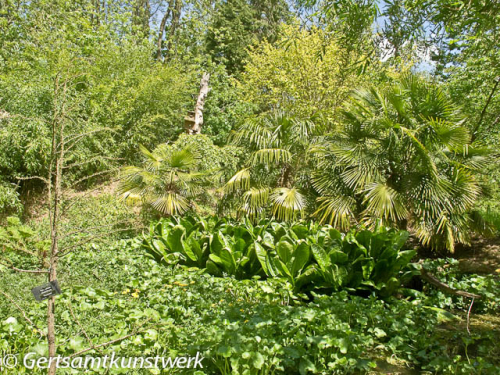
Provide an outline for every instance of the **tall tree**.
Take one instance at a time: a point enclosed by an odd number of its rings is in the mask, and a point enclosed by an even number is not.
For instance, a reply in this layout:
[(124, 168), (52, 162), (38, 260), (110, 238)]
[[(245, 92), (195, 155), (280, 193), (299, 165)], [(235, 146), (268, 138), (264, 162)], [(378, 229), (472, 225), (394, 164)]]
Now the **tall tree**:
[(150, 0), (135, 0), (133, 5), (132, 18), (132, 24), (134, 28), (134, 31), (140, 33), (142, 38), (148, 38), (149, 36), (150, 29), (149, 25), (150, 21), (151, 11)]
[(290, 19), (290, 12), (286, 0), (233, 0), (216, 2), (206, 37), (206, 46), (208, 54), (217, 62), (223, 63), (231, 75), (242, 70), (244, 60), (247, 55), (247, 48), (254, 44), (263, 40), (274, 42), (278, 35), (280, 23)]

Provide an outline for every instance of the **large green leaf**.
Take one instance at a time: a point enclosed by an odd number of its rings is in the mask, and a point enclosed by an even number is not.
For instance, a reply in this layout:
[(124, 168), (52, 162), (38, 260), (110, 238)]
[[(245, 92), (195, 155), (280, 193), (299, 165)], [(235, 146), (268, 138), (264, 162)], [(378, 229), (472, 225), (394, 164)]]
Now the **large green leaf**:
[(254, 242), (253, 246), (257, 257), (259, 262), (261, 265), (266, 275), (271, 276), (270, 270), (269, 270), (267, 257), (268, 257), (267, 251), (257, 242)]
[(311, 247), (311, 251), (312, 253), (314, 258), (322, 271), (326, 271), (331, 264), (330, 259), (328, 255), (324, 249), (317, 245), (312, 243)]
[(194, 237), (189, 237), (186, 241), (182, 241), (184, 253), (186, 254), (188, 258), (195, 262), (199, 260), (201, 260), (200, 259), (202, 255), (200, 246), (196, 239), (192, 238)]
[(280, 274), (280, 276), (288, 278), (292, 283), (293, 285), (293, 276), (291, 272), (288, 268), (285, 263), (280, 260), (280, 259), (275, 258), (273, 259), (272, 260), (273, 264), (275, 265), (278, 270)]
[(287, 264), (291, 261), (293, 254), (293, 244), (283, 239), (276, 245), (276, 250), (279, 256), (280, 260)]
[(331, 250), (328, 255), (332, 264), (340, 264), (338, 265), (345, 264), (348, 260), (348, 256), (342, 251), (335, 249), (333, 250)]
[(167, 244), (170, 250), (176, 252), (182, 252), (183, 248), (182, 241), (182, 237), (183, 237), (185, 233), (185, 229), (183, 226), (177, 225), (175, 227), (171, 229), (167, 235)]
[(293, 263), (291, 269), (291, 273), (295, 276), (308, 264), (310, 257), (310, 251), (309, 246), (307, 243), (303, 242), (302, 243), (298, 245), (293, 254), (294, 260), (293, 258)]

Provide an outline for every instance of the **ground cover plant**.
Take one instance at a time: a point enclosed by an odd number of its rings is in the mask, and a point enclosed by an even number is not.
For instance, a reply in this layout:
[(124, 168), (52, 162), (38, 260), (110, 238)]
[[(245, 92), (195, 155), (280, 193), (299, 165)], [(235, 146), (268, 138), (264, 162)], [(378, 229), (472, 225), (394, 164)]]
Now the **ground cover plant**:
[[(454, 306), (451, 314), (423, 298), (410, 300), (391, 298), (385, 301), (374, 296), (368, 298), (352, 295), (345, 291), (314, 295), (312, 302), (293, 299), (282, 280), (271, 278), (264, 280), (213, 277), (207, 272), (189, 270), (176, 266), (167, 268), (149, 257), (138, 239), (116, 241), (111, 244), (90, 246), (85, 253), (74, 254), (63, 261), (60, 281), (66, 291), (59, 297), (61, 306), (57, 313), (60, 332), (71, 339), (61, 342), (59, 348), (61, 354), (70, 355), (87, 347), (86, 336), (79, 326), (74, 324), (76, 317), (96, 345), (108, 339), (130, 334), (146, 321), (142, 331), (131, 337), (101, 349), (102, 354), (116, 351), (123, 355), (187, 355), (202, 351), (204, 368), (198, 374), (268, 373), (281, 374), (336, 373), (360, 373), (372, 371), (403, 371), (415, 366), (423, 371), (453, 374), (460, 373), (494, 373), (500, 354), (495, 344), (499, 331), (479, 324), (481, 309), (474, 313), (470, 336), (465, 328), (467, 304)], [(5, 312), (0, 331), (0, 346), (4, 353), (19, 353), (36, 352), (38, 357), (47, 353), (44, 337), (23, 319), (16, 307), (2, 299), (1, 308)], [(11, 292), (20, 302), (30, 318), (43, 332), (44, 308), (23, 291), (32, 285), (32, 279), (22, 274), (7, 272), (2, 276), (2, 287), (17, 285)], [(112, 373), (151, 373), (126, 369), (119, 371), (115, 369)], [(196, 373), (178, 369), (172, 373)], [(490, 291), (499, 299), (497, 287)], [(456, 331), (446, 326), (461, 326)]]
[[(13, 374), (248, 374), (500, 374), (500, 175), (498, 146), (500, 117), (500, 6), (488, 0), (29, 0), (0, 0), (0, 373)], [(126, 360), (113, 368), (81, 368), (79, 360), (101, 361), (114, 354)], [(69, 366), (57, 362), (61, 356), (78, 362)]]

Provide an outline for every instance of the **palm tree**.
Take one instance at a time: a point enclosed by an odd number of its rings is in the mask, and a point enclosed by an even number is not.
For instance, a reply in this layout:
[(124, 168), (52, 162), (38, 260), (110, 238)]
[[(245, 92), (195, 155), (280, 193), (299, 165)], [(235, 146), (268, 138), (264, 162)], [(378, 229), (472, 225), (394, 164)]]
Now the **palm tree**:
[(303, 212), (306, 204), (306, 199), (297, 186), (300, 179), (304, 172), (307, 149), (313, 137), (317, 134), (319, 126), (309, 120), (305, 121), (290, 117), (282, 112), (276, 112), (247, 120), (232, 136), (234, 143), (245, 146), (252, 151), (246, 167), (237, 172), (224, 186), (225, 195), (238, 194), (241, 198), (240, 210), (253, 218), (270, 208), (273, 216), (281, 220), (290, 220)]
[(487, 159), (488, 150), (470, 145), (470, 136), (463, 124), (465, 120), (455, 106), (440, 88), (415, 75), (408, 75), (389, 87), (357, 92), (342, 113), (343, 127), (339, 133), (329, 135), (324, 143), (313, 146), (311, 151), (318, 163), (312, 178), (314, 188), (319, 194), (319, 207), (315, 213), (320, 220), (344, 229), (357, 221), (373, 227), (378, 221), (403, 228), (413, 229), (423, 244), (435, 248), (444, 247), (453, 252), (456, 242), (468, 243), (473, 219), (472, 209), (481, 192), (477, 176)]
[(145, 159), (143, 165), (139, 167), (133, 166), (127, 166), (122, 169), (120, 185), (118, 191), (124, 198), (135, 197), (150, 205), (162, 214), (170, 215), (181, 214), (188, 210), (194, 198), (204, 192), (207, 185), (207, 171), (197, 171), (199, 155), (189, 147), (178, 150), (171, 145), (163, 144), (151, 152), (141, 145), (140, 150)]

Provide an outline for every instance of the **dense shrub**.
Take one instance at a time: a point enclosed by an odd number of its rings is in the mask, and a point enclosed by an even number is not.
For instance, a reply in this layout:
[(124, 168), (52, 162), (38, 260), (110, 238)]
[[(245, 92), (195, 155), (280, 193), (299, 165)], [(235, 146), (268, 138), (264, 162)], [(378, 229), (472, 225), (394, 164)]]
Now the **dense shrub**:
[(23, 211), (23, 207), (19, 197), (19, 193), (18, 193), (13, 185), (0, 180), (0, 220), (3, 215), (10, 214), (19, 214)]
[(314, 290), (332, 291), (365, 289), (384, 295), (393, 294), (401, 284), (401, 280), (414, 274), (411, 268), (406, 269), (411, 258), (415, 255), (415, 251), (400, 251), (408, 237), (408, 233), (379, 228), (374, 232), (366, 231), (352, 231), (344, 235), (330, 226), (322, 226), (312, 223), (302, 223), (288, 224), (265, 219), (254, 225), (250, 221), (238, 222), (214, 217), (202, 218), (187, 217), (163, 219), (156, 223), (151, 224), (149, 233), (144, 236), (143, 245), (154, 258), (161, 263), (191, 267), (205, 268), (210, 274), (220, 276), (227, 275), (242, 279), (256, 277), (264, 278), (275, 277), (287, 280), (295, 292)]

